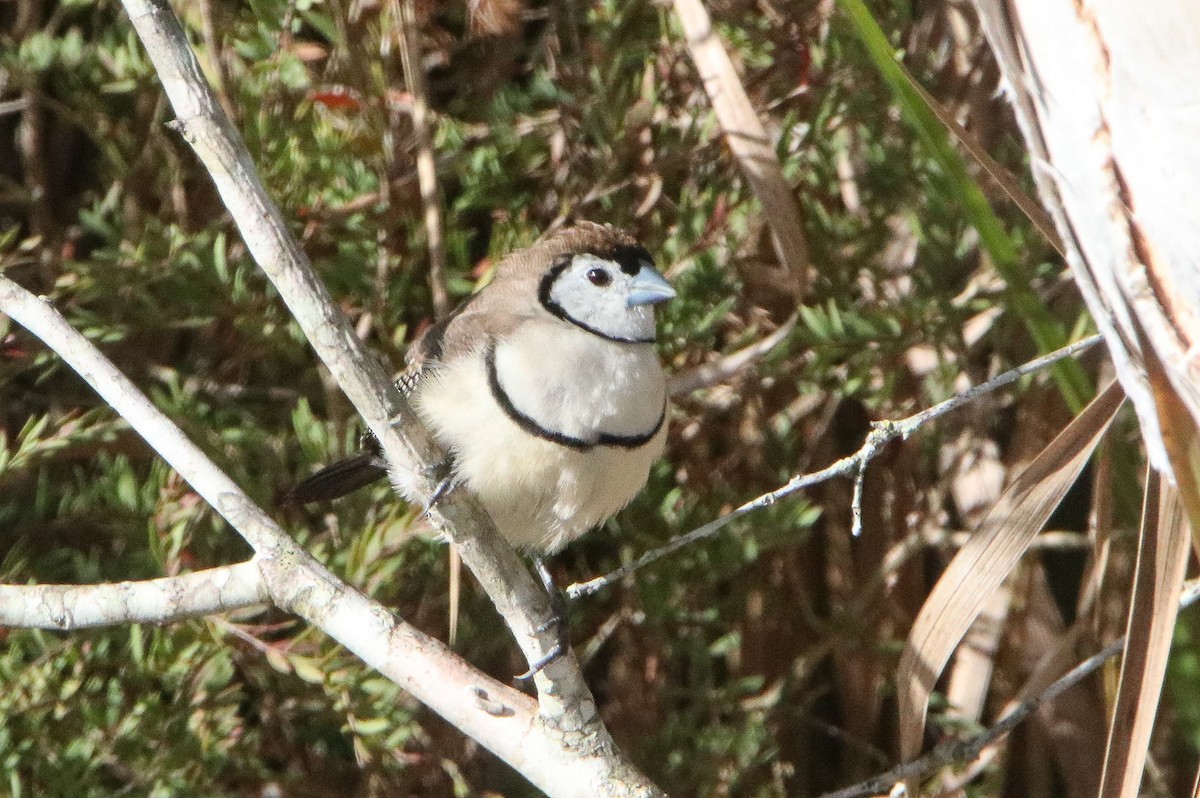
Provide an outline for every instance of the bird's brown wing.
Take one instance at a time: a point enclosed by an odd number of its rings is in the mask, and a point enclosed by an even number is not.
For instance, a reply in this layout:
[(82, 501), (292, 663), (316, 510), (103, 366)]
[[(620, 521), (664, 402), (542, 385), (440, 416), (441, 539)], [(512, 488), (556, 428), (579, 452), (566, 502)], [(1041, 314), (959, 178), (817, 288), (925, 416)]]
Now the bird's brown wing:
[[(406, 358), (406, 368), (396, 381), (396, 388), (407, 397), (412, 395), (424, 377), (448, 359), (467, 354), (474, 347), (483, 345), (490, 337), (508, 332), (521, 322), (521, 317), (506, 313), (486, 313), (488, 303), (474, 301), (482, 294), (477, 294), (444, 319), (428, 328), (423, 335), (410, 345)], [(303, 504), (333, 500), (358, 490), (386, 476), (387, 468), (377, 439), (368, 430), (360, 438), (360, 452), (326, 466), (293, 487), (281, 500), (281, 504)]]

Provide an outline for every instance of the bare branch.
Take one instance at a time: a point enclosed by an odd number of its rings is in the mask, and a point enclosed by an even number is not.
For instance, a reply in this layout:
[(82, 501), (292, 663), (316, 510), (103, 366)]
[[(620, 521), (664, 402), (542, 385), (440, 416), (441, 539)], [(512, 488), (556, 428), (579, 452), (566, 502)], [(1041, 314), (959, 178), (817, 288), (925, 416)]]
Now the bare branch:
[(1049, 353), (986, 381), (919, 413), (894, 423), (900, 436), (907, 437), (927, 422), (951, 412), (981, 396), (1004, 386), (1066, 358), (1085, 351), (1103, 340), (1102, 335), (1093, 335)]
[(24, 97), (5, 101), (0, 101), (0, 117), (23, 112), (29, 106), (28, 97)]
[[(692, 531), (676, 537), (664, 546), (646, 553), (637, 560), (600, 577), (568, 586), (566, 593), (573, 599), (596, 592), (646, 566), (694, 542), (710, 537), (741, 516), (771, 505), (801, 490), (836, 477), (861, 473), (869, 462), (889, 443), (897, 438), (906, 438), (922, 426), (958, 408), (983, 395), (1013, 382), (1020, 378), (1087, 349), (1101, 341), (1101, 336), (1094, 335), (1008, 371), (921, 412), (900, 420), (877, 422), (859, 450), (818, 471), (794, 477), (785, 484), (742, 505), (731, 512)], [(861, 519), (861, 491), (856, 491), (856, 518)]]
[(189, 618), (234, 610), (267, 603), (270, 599), (258, 562), (251, 560), (236, 565), (219, 567), (173, 577), (92, 585), (0, 585), (0, 626), (67, 630), (133, 623), (164, 624)]

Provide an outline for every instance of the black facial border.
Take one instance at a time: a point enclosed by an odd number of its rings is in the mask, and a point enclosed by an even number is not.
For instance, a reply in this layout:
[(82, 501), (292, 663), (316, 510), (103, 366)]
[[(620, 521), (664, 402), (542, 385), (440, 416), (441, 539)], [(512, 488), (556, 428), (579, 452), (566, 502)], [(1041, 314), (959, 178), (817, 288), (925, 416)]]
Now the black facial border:
[[(565, 253), (559, 256), (543, 276), (539, 284), (538, 292), (539, 302), (552, 315), (603, 339), (617, 343), (632, 344), (655, 344), (656, 337), (634, 339), (611, 335), (601, 331), (571, 316), (551, 296), (553, 285), (571, 263), (575, 254), (591, 254), (599, 258), (616, 262), (624, 273), (634, 275), (641, 267), (639, 259), (650, 261), (648, 253), (640, 247), (625, 246), (617, 248), (609, 253), (603, 254), (593, 252), (575, 253)], [(617, 261), (617, 257), (624, 258)]]

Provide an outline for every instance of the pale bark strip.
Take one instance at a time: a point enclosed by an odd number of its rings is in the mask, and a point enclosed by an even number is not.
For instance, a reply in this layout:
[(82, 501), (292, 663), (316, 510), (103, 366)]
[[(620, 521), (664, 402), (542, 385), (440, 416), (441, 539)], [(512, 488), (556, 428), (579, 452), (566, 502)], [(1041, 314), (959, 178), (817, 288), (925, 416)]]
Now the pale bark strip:
[(790, 186), (784, 177), (770, 137), (747, 96), (724, 44), (713, 30), (711, 19), (701, 0), (674, 0), (674, 7), (681, 24), (689, 50), (731, 149), (754, 193), (763, 207), (764, 216), (771, 230), (777, 257), (791, 275), (797, 295), (804, 293), (811, 261), (798, 207)]
[(0, 585), (0, 626), (7, 627), (70, 630), (133, 623), (163, 624), (190, 618), (265, 604), (270, 601), (266, 585), (257, 562), (251, 561), (165, 578), (90, 585)]
[(294, 543), (230, 478), (222, 472), (106, 358), (47, 303), (0, 275), (0, 309), (50, 346), (256, 549), (255, 560), (274, 603), (308, 620), (519, 771), (548, 795), (587, 798), (594, 796), (653, 796), (662, 794), (631, 765), (600, 726), (601, 735), (591, 725), (571, 725), (576, 717), (591, 717), (597, 712), (593, 702), (560, 717), (549, 718), (537, 713), (531, 698), (480, 673), (437, 641), (396, 618), (388, 609), (355, 591)]
[(1146, 346), (1158, 353), (1172, 385), (1195, 420), (1200, 416), (1200, 229), (1195, 223), (1200, 207), (1195, 187), (1200, 179), (1200, 85), (1193, 78), (1200, 70), (1200, 8), (1173, 0), (1078, 2), (1074, 0), (975, 0), (984, 29), (1007, 82), (1016, 115), (1033, 156), (1033, 172), (1042, 198), (1068, 248), (1068, 262), (1097, 324), (1108, 342), (1119, 376), (1137, 410), (1146, 444), (1157, 470), (1173, 473), (1162, 438), (1161, 423), (1146, 375)]
[[(312, 345), (383, 447), (394, 483), (411, 499), (423, 500), (432, 495), (438, 483), (436, 465), (447, 461), (446, 455), (361, 344), (290, 234), (278, 209), (260, 184), (246, 148), (205, 82), (179, 23), (165, 0), (124, 0), (124, 5), (158, 73), (177, 117), (175, 124), (206, 167), (256, 262), (272, 281)], [(454, 488), (429, 510), (432, 519), (458, 546), (464, 561), (472, 570), (511, 629), (528, 662), (537, 661), (546, 655), (556, 643), (548, 597), (526, 570), (511, 546), (500, 537), (481, 505), (463, 488)], [(573, 654), (557, 660), (537, 675), (541, 714), (554, 724), (595, 734), (594, 746), (611, 745)]]
[[(1200, 458), (1197, 429), (1200, 413), (1200, 230), (1195, 223), (1200, 205), (1195, 187), (1200, 183), (1200, 86), (1193, 78), (1200, 69), (1200, 6), (1169, 0), (1123, 3), (1116, 0), (975, 0), (984, 29), (1009, 87), (1016, 115), (1030, 149), (1039, 191), (1068, 247), (1068, 263), (1100, 331), (1105, 335), (1118, 375), (1134, 403), (1152, 465), (1177, 485), (1194, 533), (1200, 520)], [(1129, 672), (1146, 681), (1130, 688), (1109, 744), (1104, 795), (1136, 793), (1158, 696), (1157, 659), (1165, 655), (1165, 629), (1139, 637), (1129, 659), (1140, 664)], [(1143, 575), (1134, 602), (1151, 607), (1172, 586), (1154, 583)], [(1151, 613), (1159, 624), (1172, 618)]]

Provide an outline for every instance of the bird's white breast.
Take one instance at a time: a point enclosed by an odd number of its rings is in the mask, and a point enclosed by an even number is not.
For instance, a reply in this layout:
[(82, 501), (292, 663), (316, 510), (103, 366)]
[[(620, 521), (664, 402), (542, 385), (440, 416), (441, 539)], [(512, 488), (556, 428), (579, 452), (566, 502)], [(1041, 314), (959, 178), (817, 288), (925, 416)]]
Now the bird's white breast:
[[(478, 495), (503, 535), (518, 547), (552, 551), (597, 525), (627, 504), (644, 485), (651, 465), (661, 456), (665, 443), (665, 421), (649, 441), (634, 448), (605, 445), (575, 448), (537, 436), (516, 422), (493, 397), (486, 365), (487, 344), (483, 341), (476, 351), (439, 366), (422, 381), (414, 395), (415, 407), (436, 438), (453, 453), (457, 475)], [(654, 429), (664, 413), (665, 379), (652, 346), (613, 343), (582, 330), (565, 330), (560, 323), (529, 321), (495, 345), (495, 373), (501, 387), (518, 412), (547, 430), (591, 444), (601, 433), (625, 437), (642, 435)]]

